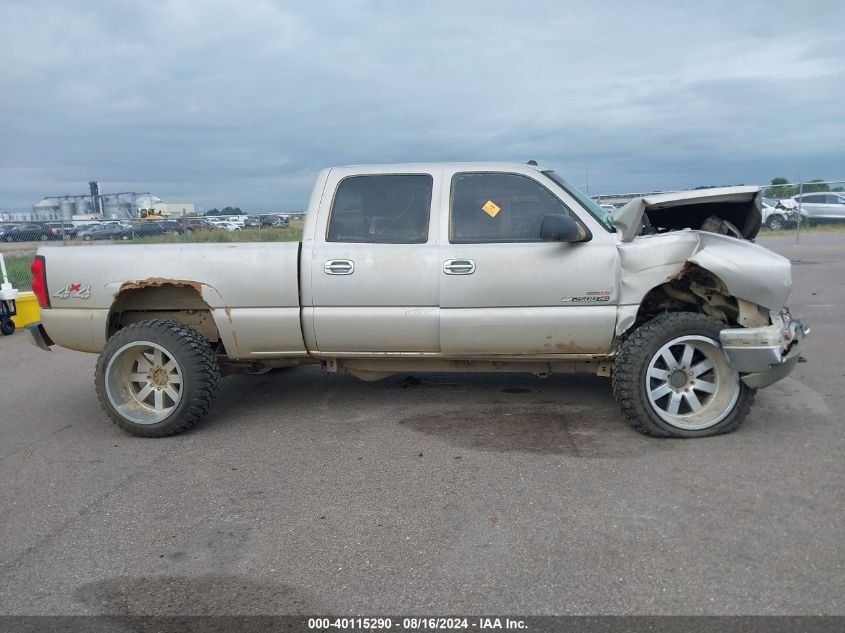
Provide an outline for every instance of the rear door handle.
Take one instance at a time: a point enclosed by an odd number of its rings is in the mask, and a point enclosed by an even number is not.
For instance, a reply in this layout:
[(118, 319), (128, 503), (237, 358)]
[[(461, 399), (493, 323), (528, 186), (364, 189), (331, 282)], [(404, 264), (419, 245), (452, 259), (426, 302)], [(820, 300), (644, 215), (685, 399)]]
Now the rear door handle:
[(354, 271), (354, 262), (350, 260), (327, 260), (324, 265), (324, 270), (326, 274), (335, 275), (351, 275)]
[(474, 261), (470, 259), (449, 259), (444, 262), (443, 269), (445, 274), (450, 275), (467, 275), (472, 274), (476, 271), (476, 266)]

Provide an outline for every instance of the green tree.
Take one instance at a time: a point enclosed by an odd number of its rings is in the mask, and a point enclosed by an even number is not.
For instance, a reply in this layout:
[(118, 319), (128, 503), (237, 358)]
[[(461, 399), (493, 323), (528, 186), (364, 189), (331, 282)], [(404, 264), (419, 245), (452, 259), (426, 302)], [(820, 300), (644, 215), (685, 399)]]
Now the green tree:
[(207, 216), (216, 216), (220, 215), (220, 211), (216, 208), (213, 208), (205, 213), (204, 215)]
[(782, 177), (776, 177), (771, 180), (771, 186), (764, 191), (764, 196), (774, 198), (787, 198), (798, 192), (796, 187), (789, 186), (787, 179)]
[(828, 185), (824, 183), (823, 179), (814, 179), (803, 184), (803, 192), (826, 192), (830, 190)]

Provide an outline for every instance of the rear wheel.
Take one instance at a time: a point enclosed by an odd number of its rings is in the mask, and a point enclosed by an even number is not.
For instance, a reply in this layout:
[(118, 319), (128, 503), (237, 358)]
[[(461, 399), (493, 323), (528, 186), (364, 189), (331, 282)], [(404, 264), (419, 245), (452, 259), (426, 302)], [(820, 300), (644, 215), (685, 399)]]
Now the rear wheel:
[(195, 424), (206, 414), (218, 388), (219, 368), (213, 351), (204, 337), (189, 327), (174, 321), (151, 320), (134, 324), (117, 332), (107, 343), (97, 363), (96, 386), (101, 405), (116, 424), (125, 431), (143, 437), (162, 437), (181, 432)]
[(719, 343), (719, 333), (726, 325), (700, 314), (690, 313), (671, 313), (657, 317), (638, 328), (624, 343), (614, 364), (613, 379), (614, 394), (628, 422), (637, 430), (645, 434), (662, 437), (698, 437), (731, 432), (740, 425), (749, 411), (755, 392), (742, 383), (737, 372), (732, 369)]

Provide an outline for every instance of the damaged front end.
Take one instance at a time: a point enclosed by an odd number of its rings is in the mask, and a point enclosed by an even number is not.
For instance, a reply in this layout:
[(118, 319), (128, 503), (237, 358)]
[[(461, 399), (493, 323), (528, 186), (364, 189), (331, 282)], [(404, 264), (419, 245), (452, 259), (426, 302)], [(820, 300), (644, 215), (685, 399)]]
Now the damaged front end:
[(742, 381), (749, 387), (756, 389), (766, 387), (784, 378), (792, 371), (799, 360), (801, 343), (810, 331), (800, 320), (793, 319), (786, 308), (780, 314), (771, 316), (772, 324), (764, 327), (730, 328), (722, 330), (720, 334), (720, 341), (731, 365), (741, 376)]
[(760, 190), (756, 187), (726, 187), (639, 197), (615, 212), (612, 219), (618, 235), (621, 260), (620, 313), (616, 334), (623, 335), (630, 328), (666, 311), (695, 311), (727, 324), (720, 334), (720, 342), (730, 364), (749, 388), (764, 388), (784, 378), (793, 370), (800, 357), (802, 340), (809, 332), (802, 322), (792, 317), (785, 305), (791, 285), (791, 262), (753, 242), (761, 225)]

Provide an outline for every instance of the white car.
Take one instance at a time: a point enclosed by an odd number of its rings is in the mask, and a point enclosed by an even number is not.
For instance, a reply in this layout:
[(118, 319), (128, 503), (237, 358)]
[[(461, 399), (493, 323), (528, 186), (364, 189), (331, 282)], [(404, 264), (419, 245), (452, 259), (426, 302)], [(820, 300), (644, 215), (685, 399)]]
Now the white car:
[(801, 216), (809, 221), (818, 220), (845, 220), (845, 193), (839, 192), (814, 192), (793, 196), (792, 200), (798, 205), (800, 204), (800, 210)]
[(789, 199), (780, 200), (772, 198), (762, 198), (762, 223), (768, 228), (775, 231), (784, 230), (795, 225), (797, 219), (795, 200)]

